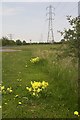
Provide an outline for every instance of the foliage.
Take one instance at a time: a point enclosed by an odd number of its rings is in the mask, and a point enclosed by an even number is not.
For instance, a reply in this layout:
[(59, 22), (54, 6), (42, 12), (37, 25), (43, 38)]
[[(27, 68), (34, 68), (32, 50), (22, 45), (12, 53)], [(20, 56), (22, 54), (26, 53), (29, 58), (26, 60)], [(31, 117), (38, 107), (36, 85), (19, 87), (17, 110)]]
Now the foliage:
[(69, 46), (70, 52), (76, 53), (74, 54), (77, 56), (76, 52), (77, 53), (78, 53), (80, 49), (80, 18), (78, 17), (72, 18), (71, 16), (67, 16), (67, 20), (68, 20), (71, 27), (67, 30), (66, 28), (64, 31), (65, 32), (60, 32), (63, 37), (64, 37), (64, 41), (68, 41), (65, 43), (68, 43), (68, 48)]
[(10, 40), (6, 37), (2, 37), (1, 42), (2, 40), (2, 46), (8, 46), (11, 45), (9, 46), (15, 45), (15, 44), (14, 40)]
[(21, 40), (17, 39), (19, 40), (16, 40), (16, 43), (14, 40), (10, 40), (6, 37), (2, 37), (0, 40), (0, 45), (4, 46), (8, 46), (21, 45), (26, 45), (27, 44), (25, 40), (24, 39), (22, 43)]
[(24, 45), (26, 45), (26, 41), (25, 40), (21, 43)]
[(16, 40), (16, 45), (22, 45), (22, 42), (20, 40)]

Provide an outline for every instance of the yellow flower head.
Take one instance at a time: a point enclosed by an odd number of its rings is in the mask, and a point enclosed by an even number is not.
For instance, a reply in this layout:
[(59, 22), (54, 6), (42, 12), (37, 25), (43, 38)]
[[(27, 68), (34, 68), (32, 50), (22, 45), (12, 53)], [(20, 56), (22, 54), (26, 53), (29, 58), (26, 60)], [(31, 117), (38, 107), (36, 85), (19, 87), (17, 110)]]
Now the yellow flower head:
[(1, 90), (4, 90), (6, 88), (3, 86), (2, 85)]
[(10, 89), (11, 88), (7, 88), (8, 92)]
[(79, 115), (78, 111), (76, 111), (75, 110), (74, 115)]
[(35, 96), (36, 95), (34, 91), (33, 95)]
[(29, 90), (30, 93), (32, 89), (31, 88), (27, 89)]
[(39, 62), (40, 58), (39, 60), (39, 57), (35, 57), (37, 58), (32, 58), (30, 61), (33, 63)]
[(10, 89), (9, 93), (10, 91), (10, 94), (13, 90)]
[(27, 90), (29, 90), (29, 87), (26, 87)]
[(39, 87), (37, 90), (38, 94), (41, 90)]

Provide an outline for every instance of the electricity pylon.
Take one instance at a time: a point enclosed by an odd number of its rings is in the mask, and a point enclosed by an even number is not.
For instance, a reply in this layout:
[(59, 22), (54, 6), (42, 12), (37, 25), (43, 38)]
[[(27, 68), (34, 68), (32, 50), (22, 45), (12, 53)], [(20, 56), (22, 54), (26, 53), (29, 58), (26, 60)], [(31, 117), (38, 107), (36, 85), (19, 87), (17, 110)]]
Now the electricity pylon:
[(8, 34), (9, 38), (9, 40), (12, 40), (13, 38), (13, 34)]
[(49, 15), (48, 21), (49, 19), (48, 27), (48, 31), (47, 42), (50, 43), (54, 43), (54, 39), (53, 30), (53, 22), (54, 18), (53, 20), (53, 15), (55, 15), (53, 11), (55, 8), (54, 7), (50, 5), (50, 6), (47, 7), (46, 10), (48, 9), (49, 10), (46, 15)]

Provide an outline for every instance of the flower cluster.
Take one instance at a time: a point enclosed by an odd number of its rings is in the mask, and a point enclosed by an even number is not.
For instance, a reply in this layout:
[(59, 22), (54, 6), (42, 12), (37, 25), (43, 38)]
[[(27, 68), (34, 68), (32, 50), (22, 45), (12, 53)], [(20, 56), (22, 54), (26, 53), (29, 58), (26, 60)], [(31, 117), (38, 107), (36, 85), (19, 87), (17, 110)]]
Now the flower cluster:
[(2, 93), (6, 94), (7, 93), (12, 93), (12, 91), (13, 91), (11, 87), (7, 88), (7, 89), (6, 91), (5, 86), (0, 86), (0, 90), (1, 88)]
[(6, 89), (8, 90), (7, 91), (10, 93), (13, 91), (11, 87)]
[(80, 115), (78, 111), (76, 111), (75, 110), (74, 115), (77, 115), (79, 118)]
[(40, 58), (38, 57), (34, 58), (31, 58), (30, 62), (32, 63), (36, 63), (40, 61)]
[(26, 87), (27, 90), (34, 96), (39, 96), (40, 93), (48, 86), (48, 82), (42, 81), (44, 82), (38, 82), (34, 81), (33, 83), (31, 80), (31, 87)]

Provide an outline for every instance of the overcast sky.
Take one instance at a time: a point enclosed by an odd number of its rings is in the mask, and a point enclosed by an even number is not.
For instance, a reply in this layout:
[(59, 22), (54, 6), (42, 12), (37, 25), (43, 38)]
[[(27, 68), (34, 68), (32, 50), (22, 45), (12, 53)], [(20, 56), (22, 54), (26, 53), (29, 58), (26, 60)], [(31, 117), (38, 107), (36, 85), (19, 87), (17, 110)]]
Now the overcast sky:
[[(5, 36), (10, 36), (7, 34), (12, 34), (13, 39), (19, 39), (23, 41), (24, 40), (29, 41), (30, 39), (34, 42), (40, 42), (47, 41), (48, 25), (48, 21), (45, 20), (49, 17), (47, 16), (46, 15), (46, 8), (47, 6), (52, 5), (54, 8), (55, 6), (55, 16), (53, 16), (54, 20), (53, 23), (53, 27), (54, 37), (55, 41), (60, 41), (61, 39), (61, 38), (60, 34), (56, 31), (59, 30), (63, 31), (65, 27), (66, 28), (69, 28), (69, 24), (66, 18), (66, 15), (71, 15), (72, 17), (76, 17), (78, 14), (78, 2), (45, 2), (3, 2), (1, 6), (0, 4), (0, 10), (2, 6), (2, 14), (0, 11), (0, 18), (2, 15), (2, 35)], [(1, 38), (1, 33), (0, 36)], [(0, 23), (1, 25), (1, 21)]]

